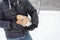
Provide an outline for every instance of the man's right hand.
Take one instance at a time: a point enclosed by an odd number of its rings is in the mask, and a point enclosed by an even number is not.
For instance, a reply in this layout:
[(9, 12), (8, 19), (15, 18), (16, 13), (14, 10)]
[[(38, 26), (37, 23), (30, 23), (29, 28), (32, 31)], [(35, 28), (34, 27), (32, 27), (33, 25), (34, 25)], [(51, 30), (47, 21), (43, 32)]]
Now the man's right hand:
[(16, 23), (20, 25), (21, 25), (22, 21), (21, 20), (17, 20)]
[(24, 27), (31, 24), (31, 19), (25, 16), (21, 15), (17, 15), (17, 19), (16, 23), (22, 25)]

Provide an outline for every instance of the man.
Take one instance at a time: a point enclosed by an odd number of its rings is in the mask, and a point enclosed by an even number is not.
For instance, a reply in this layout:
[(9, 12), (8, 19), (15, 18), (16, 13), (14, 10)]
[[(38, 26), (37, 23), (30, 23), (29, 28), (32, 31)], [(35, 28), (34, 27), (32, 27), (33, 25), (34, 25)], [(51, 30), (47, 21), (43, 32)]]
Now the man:
[[(38, 26), (38, 17), (36, 9), (32, 6), (28, 0), (4, 0), (0, 2), (0, 27), (3, 28), (4, 28), (6, 34), (7, 40), (32, 40), (32, 39), (29, 34), (29, 31), (32, 30)], [(31, 17), (31, 23), (32, 23), (30, 26), (26, 26), (24, 27), (18, 23), (16, 22), (18, 21), (16, 16), (19, 15), (23, 15), (27, 17), (28, 17), (28, 13)]]

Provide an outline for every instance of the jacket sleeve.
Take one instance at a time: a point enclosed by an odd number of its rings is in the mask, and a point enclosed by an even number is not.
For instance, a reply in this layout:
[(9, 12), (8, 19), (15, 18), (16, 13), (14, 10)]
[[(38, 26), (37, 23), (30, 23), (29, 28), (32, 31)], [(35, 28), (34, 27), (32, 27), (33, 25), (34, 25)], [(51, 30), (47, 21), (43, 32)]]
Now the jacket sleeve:
[(9, 21), (4, 21), (3, 18), (3, 14), (1, 8), (0, 11), (0, 28), (9, 29), (11, 29), (10, 24), (12, 23)]
[(32, 25), (27, 28), (28, 30), (32, 30), (37, 27), (38, 27), (38, 20), (39, 22), (38, 17), (37, 10), (34, 8), (28, 0), (26, 0), (25, 7), (25, 8), (27, 11), (25, 12), (30, 13), (28, 14), (32, 17), (31, 18)]

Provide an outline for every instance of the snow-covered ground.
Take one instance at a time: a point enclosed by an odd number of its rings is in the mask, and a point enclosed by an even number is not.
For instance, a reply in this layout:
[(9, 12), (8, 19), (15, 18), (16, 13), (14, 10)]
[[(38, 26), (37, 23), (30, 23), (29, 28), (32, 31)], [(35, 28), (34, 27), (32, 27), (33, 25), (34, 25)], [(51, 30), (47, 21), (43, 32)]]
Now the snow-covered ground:
[[(38, 28), (34, 29), (36, 30), (30, 31), (31, 37), (32, 35), (33, 40), (60, 40), (60, 11), (56, 11), (48, 10), (41, 10), (39, 16), (39, 24)], [(0, 29), (0, 40), (4, 40), (7, 39), (5, 37), (4, 30), (2, 29)], [(5, 38), (6, 39), (4, 39), (4, 38)]]
[(60, 40), (60, 11), (55, 11), (51, 10), (53, 11), (49, 10), (41, 10), (39, 16), (39, 27), (33, 31), (31, 33), (32, 38), (35, 40)]

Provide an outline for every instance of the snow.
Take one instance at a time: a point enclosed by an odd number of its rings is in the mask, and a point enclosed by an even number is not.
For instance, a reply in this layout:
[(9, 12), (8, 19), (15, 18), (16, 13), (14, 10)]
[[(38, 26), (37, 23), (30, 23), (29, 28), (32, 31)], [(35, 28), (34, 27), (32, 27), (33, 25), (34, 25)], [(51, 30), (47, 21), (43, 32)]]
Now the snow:
[(47, 10), (41, 10), (39, 16), (39, 24), (38, 28), (31, 32), (30, 33), (33, 39), (36, 40), (60, 40), (60, 11)]
[[(30, 34), (33, 39), (34, 40), (60, 40), (60, 11), (47, 10), (41, 10), (39, 16), (39, 24), (38, 28), (34, 29), (36, 30), (30, 31)], [(0, 28), (0, 40), (5, 40), (6, 39), (4, 29)]]

